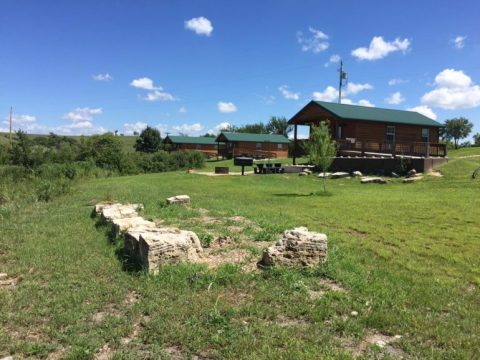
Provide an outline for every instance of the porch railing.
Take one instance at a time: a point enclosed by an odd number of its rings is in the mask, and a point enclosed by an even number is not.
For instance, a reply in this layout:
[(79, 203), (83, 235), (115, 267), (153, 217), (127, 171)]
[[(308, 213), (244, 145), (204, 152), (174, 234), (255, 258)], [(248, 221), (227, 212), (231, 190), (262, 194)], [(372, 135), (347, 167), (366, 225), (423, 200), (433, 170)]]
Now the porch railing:
[(335, 140), (337, 144), (337, 152), (347, 154), (364, 156), (378, 154), (387, 154), (393, 156), (409, 156), (428, 157), (432, 156), (437, 157), (445, 157), (447, 153), (445, 144), (434, 143), (416, 142), (376, 141), (378, 140), (348, 140), (343, 139), (339, 140)]

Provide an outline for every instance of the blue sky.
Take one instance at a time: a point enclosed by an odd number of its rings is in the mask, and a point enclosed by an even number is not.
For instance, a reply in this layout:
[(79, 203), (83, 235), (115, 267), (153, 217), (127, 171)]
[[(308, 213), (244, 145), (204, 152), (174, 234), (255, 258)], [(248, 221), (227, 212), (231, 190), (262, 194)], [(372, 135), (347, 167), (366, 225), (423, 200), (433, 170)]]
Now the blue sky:
[(6, 131), (9, 107), (14, 106), (14, 127), (32, 133), (89, 134), (116, 130), (127, 135), (148, 125), (157, 127), (163, 132), (197, 135), (216, 130), (224, 123), (239, 125), (260, 121), (267, 122), (271, 115), (290, 117), (311, 99), (337, 101), (338, 59), (342, 58), (348, 77), (342, 102), (400, 109), (414, 109), (442, 122), (447, 118), (465, 116), (474, 123), (474, 132), (480, 132), (480, 61), (479, 1), (304, 1), (300, 0), (254, 1), (68, 1), (3, 0), (0, 15), (0, 116), (0, 131)]

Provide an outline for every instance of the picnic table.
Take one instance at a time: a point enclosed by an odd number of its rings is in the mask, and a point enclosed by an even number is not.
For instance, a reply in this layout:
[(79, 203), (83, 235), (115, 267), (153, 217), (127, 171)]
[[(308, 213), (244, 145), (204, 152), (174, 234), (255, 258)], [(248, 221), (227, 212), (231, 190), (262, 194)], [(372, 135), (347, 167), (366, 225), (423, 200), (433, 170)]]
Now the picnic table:
[(282, 173), (285, 171), (284, 170), (281, 163), (258, 163), (254, 169), (255, 174), (269, 174)]

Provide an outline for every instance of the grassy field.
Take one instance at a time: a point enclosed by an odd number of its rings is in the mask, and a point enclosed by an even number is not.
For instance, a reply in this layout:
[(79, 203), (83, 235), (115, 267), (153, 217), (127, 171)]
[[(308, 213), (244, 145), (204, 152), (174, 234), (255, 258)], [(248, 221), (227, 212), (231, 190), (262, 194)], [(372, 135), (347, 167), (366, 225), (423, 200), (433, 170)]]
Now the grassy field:
[[(319, 178), (288, 175), (210, 177), (182, 172), (99, 179), (80, 184), (75, 192), (49, 203), (35, 203), (0, 221), (0, 271), (17, 280), (16, 287), (0, 289), (0, 357), (11, 354), (20, 358), (81, 359), (98, 358), (133, 359), (149, 358), (246, 359), (324, 359), (375, 358), (464, 359), (480, 358), (480, 291), (480, 179), (470, 179), (471, 172), (480, 165), (480, 158), (451, 160), (441, 170), (443, 177), (429, 177), (411, 185), (395, 179), (387, 185), (361, 185), (357, 179), (328, 180), (329, 196), (316, 195), (321, 188)], [(196, 231), (205, 246), (219, 235), (234, 238), (234, 244), (217, 250), (220, 257), (244, 254), (247, 264), (260, 257), (261, 249), (274, 241), (283, 230), (300, 225), (329, 236), (329, 260), (327, 265), (308, 270), (280, 269), (247, 271), (242, 264), (226, 264), (210, 270), (205, 264), (165, 266), (157, 276), (124, 270), (120, 255), (123, 243), (109, 239), (106, 229), (90, 217), (93, 203), (112, 199), (124, 202), (145, 203), (144, 217)], [(192, 197), (192, 208), (163, 206), (165, 197), (185, 193)], [(370, 344), (369, 338), (396, 335), (402, 337), (383, 348)], [(229, 162), (209, 162), (208, 168)]]

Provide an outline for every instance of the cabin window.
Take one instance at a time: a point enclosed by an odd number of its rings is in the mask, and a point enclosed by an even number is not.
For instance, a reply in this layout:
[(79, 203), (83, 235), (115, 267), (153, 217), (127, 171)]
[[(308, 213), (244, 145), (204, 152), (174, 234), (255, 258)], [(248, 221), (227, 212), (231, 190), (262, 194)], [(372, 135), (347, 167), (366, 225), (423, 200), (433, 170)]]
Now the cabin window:
[(261, 150), (262, 148), (262, 143), (256, 143), (256, 150)]
[(196, 150), (201, 150), (201, 144), (196, 144)]
[(386, 139), (388, 141), (394, 141), (395, 139), (395, 127), (393, 126), (387, 126)]
[(337, 125), (337, 139), (343, 139), (344, 137), (343, 125)]
[(279, 150), (283, 150), (283, 144), (279, 143), (278, 145), (277, 143), (277, 149)]
[(429, 142), (429, 129), (427, 128), (423, 128), (422, 131), (422, 142), (427, 142), (425, 143)]

